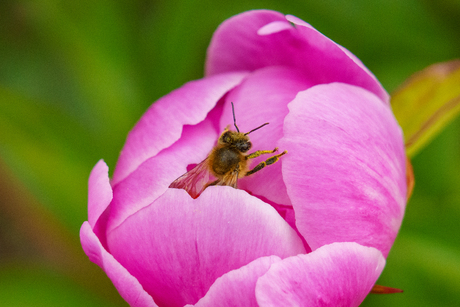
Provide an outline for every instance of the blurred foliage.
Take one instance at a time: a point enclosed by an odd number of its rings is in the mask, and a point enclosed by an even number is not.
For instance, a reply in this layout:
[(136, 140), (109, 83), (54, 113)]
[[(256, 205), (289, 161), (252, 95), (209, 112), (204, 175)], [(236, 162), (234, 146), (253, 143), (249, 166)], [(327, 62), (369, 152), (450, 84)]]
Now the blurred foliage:
[[(460, 0), (417, 0), (290, 1), (282, 3), (273, 0), (218, 2), (207, 0), (148, 1), (144, 0), (97, 1), (19, 0), (1, 0), (0, 5), (0, 264), (1, 301), (9, 306), (126, 306), (104, 273), (84, 256), (79, 243), (78, 229), (86, 217), (86, 188), (89, 172), (99, 159), (105, 159), (112, 171), (127, 133), (153, 101), (190, 80), (202, 77), (207, 46), (214, 30), (226, 18), (249, 9), (267, 8), (298, 16), (358, 56), (380, 80), (387, 90), (392, 91), (410, 75), (432, 64), (460, 58)], [(391, 252), (379, 284), (405, 289), (405, 294), (369, 295), (363, 306), (456, 306), (460, 300), (460, 240), (459, 231), (460, 207), (460, 122), (458, 118), (413, 159), (416, 185), (401, 231)]]

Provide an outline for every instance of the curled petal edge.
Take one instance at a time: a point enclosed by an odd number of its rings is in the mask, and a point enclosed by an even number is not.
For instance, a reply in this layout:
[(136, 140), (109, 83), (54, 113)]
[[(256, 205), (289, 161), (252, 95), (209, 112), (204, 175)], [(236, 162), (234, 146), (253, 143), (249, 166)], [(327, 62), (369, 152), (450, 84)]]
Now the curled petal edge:
[(385, 265), (385, 260), (381, 252), (374, 248), (363, 246), (353, 242), (345, 242), (341, 243), (335, 243), (323, 246), (309, 254), (293, 256), (272, 264), (267, 273), (258, 279), (256, 286), (256, 297), (260, 307), (276, 306), (358, 306), (371, 290), (382, 271)]
[(261, 257), (242, 267), (236, 270), (231, 271), (218, 278), (210, 288), (204, 297), (197, 302), (194, 306), (197, 307), (206, 307), (219, 306), (223, 307), (240, 306), (257, 306), (255, 294), (255, 288), (257, 280), (266, 273), (272, 264), (281, 261), (281, 257), (273, 256)]
[(92, 230), (90, 225), (88, 222), (84, 222), (80, 230), (80, 237), (82, 246), (85, 253), (91, 261), (103, 269), (125, 301), (132, 307), (158, 307), (151, 297), (142, 287), (138, 280), (133, 276), (109, 253), (108, 253)]
[(108, 173), (108, 167), (105, 162), (101, 158), (95, 166), (91, 172), (88, 183), (88, 221), (93, 230), (96, 224), (96, 223), (104, 211), (109, 205), (112, 200), (113, 196), (113, 192), (111, 187), (109, 178)]

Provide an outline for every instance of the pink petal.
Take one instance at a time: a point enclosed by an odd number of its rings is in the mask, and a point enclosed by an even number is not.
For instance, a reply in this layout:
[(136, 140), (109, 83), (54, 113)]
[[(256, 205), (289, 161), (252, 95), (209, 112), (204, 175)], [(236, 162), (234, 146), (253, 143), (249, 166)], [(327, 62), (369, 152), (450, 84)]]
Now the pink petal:
[[(250, 75), (238, 86), (228, 94), (220, 122), (222, 131), (229, 124), (233, 126), (232, 108), (229, 102), (234, 102), (236, 119), (240, 130), (246, 132), (268, 121), (269, 125), (249, 135), (253, 146), (250, 152), (261, 150), (272, 150), (278, 146), (278, 141), (283, 135), (284, 118), (289, 112), (287, 104), (295, 98), (298, 92), (308, 88), (312, 85), (305, 76), (295, 69), (284, 67), (268, 67), (256, 71)], [(248, 191), (255, 195), (262, 196), (278, 204), (291, 205), (288, 197), (281, 173), (282, 158), (278, 163), (265, 168), (249, 177), (240, 179), (237, 186)], [(252, 160), (250, 167), (254, 167), (274, 154), (268, 154)], [(278, 154), (285, 149), (280, 147)]]
[(382, 104), (378, 97), (361, 88), (339, 83), (319, 85), (300, 93), (289, 105), (289, 113), (285, 121), (284, 136), (279, 145), (290, 153), (283, 157), (283, 176), (289, 196), (294, 207), (297, 227), (313, 250), (323, 245), (335, 242), (357, 242), (363, 245), (375, 247), (387, 255), (400, 227), (406, 203), (405, 156), (402, 133), (389, 107)]
[(379, 251), (373, 248), (364, 247), (355, 243), (336, 243), (324, 246), (309, 254), (296, 256), (285, 259), (272, 265), (267, 273), (259, 279), (256, 285), (256, 293), (257, 301), (261, 307), (276, 306), (332, 306), (337, 307), (344, 306), (359, 306), (371, 289), (385, 266), (385, 259)]
[(185, 83), (187, 84), (163, 97), (153, 104), (140, 120), (129, 134), (124, 147), (121, 153), (113, 176), (112, 183), (113, 186), (126, 177), (147, 159), (155, 155), (163, 149), (168, 147), (179, 139), (184, 125), (194, 125), (204, 120), (209, 111), (213, 108), (222, 96), (241, 81), (247, 74), (239, 72), (233, 72)]
[(88, 186), (88, 221), (93, 229), (97, 221), (101, 215), (111, 202), (113, 194), (108, 175), (108, 167), (104, 161), (100, 159), (91, 172), (89, 179)]
[[(215, 33), (208, 49), (208, 54), (206, 66), (206, 75), (212, 75), (224, 72), (247, 70), (252, 71), (268, 66), (282, 65), (297, 68), (312, 78), (315, 84), (341, 82), (360, 86), (374, 93), (388, 104), (389, 96), (372, 73), (353, 55), (347, 50), (323, 35), (305, 22), (293, 16), (285, 16), (277, 12), (264, 10), (246, 12), (233, 17), (221, 24)], [(287, 27), (287, 21), (293, 22), (296, 26)]]
[(283, 258), (305, 252), (302, 242), (296, 233), (277, 213), (272, 207), (243, 191), (223, 186), (214, 187), (210, 186), (197, 199), (193, 199), (182, 189), (170, 189), (149, 206), (135, 213), (109, 234), (107, 238), (111, 253), (136, 277), (158, 304), (168, 306), (182, 306), (195, 303), (204, 296), (216, 279), (227, 272), (241, 267), (260, 257), (274, 255)]
[[(375, 82), (379, 85), (380, 89), (375, 89), (379, 92), (382, 91), (382, 95), (379, 95), (383, 100), (387, 102), (389, 101), (389, 97), (388, 95), (381, 86), (376, 78), (362, 62), (353, 54), (348, 50), (342, 46), (337, 44), (337, 48), (338, 47), (357, 65), (368, 74), (369, 77), (373, 78)], [(286, 15), (286, 19), (291, 22), (297, 25), (312, 29), (312, 30), (316, 31), (311, 25), (293, 15)]]
[(282, 260), (279, 257), (273, 256), (256, 259), (247, 265), (235, 270), (229, 272), (218, 278), (210, 288), (206, 295), (195, 304), (196, 307), (208, 307), (221, 306), (219, 307), (232, 306), (249, 307), (251, 306), (258, 307), (255, 294), (255, 288), (257, 279), (266, 273), (272, 264)]
[(107, 252), (101, 244), (96, 236), (93, 232), (89, 223), (84, 221), (80, 231), (80, 237), (82, 246), (84, 251), (90, 260), (102, 268), (113, 283), (122, 297), (131, 307), (155, 307), (157, 306), (150, 295), (146, 292), (144, 290), (136, 278), (131, 275), (121, 264), (114, 259), (112, 255)]
[[(255, 10), (242, 13), (232, 17), (223, 22), (215, 32), (207, 51), (207, 58), (205, 70), (207, 76), (217, 74), (224, 72), (242, 70), (237, 67), (243, 67), (243, 70), (248, 70), (252, 71), (270, 65), (280, 65), (280, 61), (275, 57), (264, 55), (262, 51), (268, 52), (272, 55), (271, 48), (272, 37), (268, 35), (259, 35), (258, 31), (269, 24), (275, 22), (286, 22), (285, 16), (278, 12), (266, 10)], [(272, 62), (268, 62), (271, 58)]]
[(186, 172), (187, 165), (193, 163), (198, 163), (204, 160), (214, 145), (218, 137), (216, 132), (212, 124), (208, 119), (195, 126), (184, 126), (181, 138), (169, 148), (165, 149), (155, 156), (147, 160), (125, 179), (114, 187), (114, 199), (111, 205), (109, 223), (107, 227), (108, 232), (120, 225), (126, 218), (150, 204), (168, 189), (169, 185), (177, 178)]

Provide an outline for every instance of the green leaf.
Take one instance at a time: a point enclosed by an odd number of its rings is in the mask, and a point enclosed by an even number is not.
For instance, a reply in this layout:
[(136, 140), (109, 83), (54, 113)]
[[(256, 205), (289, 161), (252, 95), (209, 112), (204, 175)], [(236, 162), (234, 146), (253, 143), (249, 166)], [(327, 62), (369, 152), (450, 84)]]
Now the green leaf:
[(11, 263), (0, 267), (0, 296), (2, 299), (1, 306), (34, 306), (38, 307), (69, 306), (124, 306), (122, 300), (112, 301), (107, 301), (103, 298), (70, 280), (66, 277), (53, 270), (33, 264), (25, 263)]
[(391, 104), (395, 115), (404, 132), (407, 154), (412, 157), (431, 140), (450, 122), (457, 116), (460, 111), (460, 60), (455, 60), (449, 62), (434, 64), (415, 74), (406, 81), (392, 96)]

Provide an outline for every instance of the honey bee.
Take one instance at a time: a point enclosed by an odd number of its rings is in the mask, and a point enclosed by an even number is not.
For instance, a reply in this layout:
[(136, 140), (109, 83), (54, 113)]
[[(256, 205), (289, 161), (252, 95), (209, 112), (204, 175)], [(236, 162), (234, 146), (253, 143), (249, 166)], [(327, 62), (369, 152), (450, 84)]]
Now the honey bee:
[(231, 131), (228, 126), (220, 136), (217, 144), (211, 151), (207, 158), (201, 162), (191, 170), (178, 178), (170, 184), (169, 188), (176, 188), (186, 190), (192, 198), (196, 198), (209, 186), (230, 186), (237, 189), (237, 179), (251, 175), (261, 170), (266, 166), (273, 164), (278, 161), (281, 156), (287, 153), (286, 150), (279, 154), (275, 155), (260, 163), (253, 168), (249, 170), (249, 160), (261, 156), (259, 155), (275, 153), (278, 149), (268, 150), (259, 150), (249, 154), (245, 154), (253, 147), (247, 135), (269, 124), (265, 123), (260, 126), (245, 133), (240, 132), (236, 122), (234, 106), (232, 101), (232, 108), (234, 124), (236, 131)]

